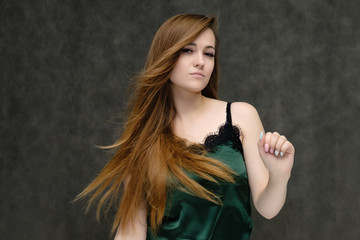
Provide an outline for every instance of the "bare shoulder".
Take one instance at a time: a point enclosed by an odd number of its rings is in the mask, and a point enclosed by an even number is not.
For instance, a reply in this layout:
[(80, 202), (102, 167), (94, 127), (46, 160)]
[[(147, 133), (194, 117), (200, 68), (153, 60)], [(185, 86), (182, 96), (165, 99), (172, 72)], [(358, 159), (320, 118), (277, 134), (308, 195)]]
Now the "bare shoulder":
[(259, 118), (258, 113), (254, 106), (248, 103), (244, 102), (233, 102), (231, 106), (231, 111), (233, 118), (236, 122), (237, 119), (238, 121), (245, 120), (250, 120), (254, 118)]
[(251, 133), (260, 131), (263, 127), (258, 113), (255, 107), (248, 103), (244, 102), (235, 102), (231, 105), (231, 109), (233, 124), (238, 125), (241, 129), (242, 133), (246, 135), (251, 134)]

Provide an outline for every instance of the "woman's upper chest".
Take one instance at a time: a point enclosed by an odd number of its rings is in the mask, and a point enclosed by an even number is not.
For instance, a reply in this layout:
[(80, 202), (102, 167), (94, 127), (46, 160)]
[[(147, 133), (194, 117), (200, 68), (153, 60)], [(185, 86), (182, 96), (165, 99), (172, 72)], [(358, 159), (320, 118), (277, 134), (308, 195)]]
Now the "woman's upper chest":
[(218, 132), (220, 126), (224, 125), (226, 121), (226, 102), (222, 102), (213, 107), (208, 109), (200, 114), (195, 114), (192, 116), (187, 118), (185, 117), (176, 117), (174, 121), (173, 128), (175, 135), (188, 141), (192, 143), (203, 143), (205, 139), (208, 135), (214, 134)]

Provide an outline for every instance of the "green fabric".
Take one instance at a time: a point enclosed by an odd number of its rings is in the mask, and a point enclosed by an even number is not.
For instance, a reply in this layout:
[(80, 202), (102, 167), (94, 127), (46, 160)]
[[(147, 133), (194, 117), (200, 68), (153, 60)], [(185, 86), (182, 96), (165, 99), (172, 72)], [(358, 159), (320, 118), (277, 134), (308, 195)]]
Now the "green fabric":
[(218, 184), (211, 183), (204, 179), (197, 177), (194, 178), (205, 187), (218, 195), (222, 201), (222, 205), (215, 204), (206, 200), (202, 199), (179, 190), (173, 190), (169, 197), (164, 219), (156, 236), (152, 233), (150, 228), (148, 228), (147, 239), (166, 240), (184, 239), (205, 240), (211, 239), (222, 240), (244, 240), (249, 239), (253, 225), (251, 218), (250, 192), (245, 164), (242, 154), (238, 151), (233, 149), (230, 141), (216, 147), (216, 151), (207, 155), (207, 156), (223, 162), (233, 169), (237, 174), (235, 184), (231, 183), (221, 182)]

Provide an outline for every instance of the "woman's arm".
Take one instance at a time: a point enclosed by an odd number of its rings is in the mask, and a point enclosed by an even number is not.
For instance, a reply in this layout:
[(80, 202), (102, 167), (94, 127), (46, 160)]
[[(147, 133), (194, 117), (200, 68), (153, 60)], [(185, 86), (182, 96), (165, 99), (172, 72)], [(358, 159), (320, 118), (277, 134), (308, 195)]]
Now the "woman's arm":
[[(147, 214), (145, 201), (142, 201), (142, 203), (140, 207), (137, 211), (136, 216), (133, 222), (128, 223), (123, 230), (119, 225), (114, 240), (134, 240), (132, 239), (141, 240), (146, 240), (147, 228), (147, 220), (146, 222)], [(125, 191), (127, 190), (128, 184), (130, 180), (130, 176), (125, 179), (124, 183)]]
[(263, 162), (269, 173), (269, 179), (266, 187), (257, 200), (257, 209), (262, 212), (262, 215), (267, 218), (271, 218), (277, 215), (277, 214), (281, 209), (285, 202), (287, 189), (287, 184), (290, 177), (294, 159), (295, 150), (292, 144), (283, 136), (276, 132), (272, 133), (267, 132), (258, 142), (259, 153)]
[(143, 204), (140, 209), (138, 209), (136, 216), (132, 225), (130, 222), (125, 228), (122, 232), (122, 230), (119, 225), (114, 240), (145, 240), (146, 238), (147, 228), (146, 215), (146, 211), (145, 204)]
[(234, 123), (240, 125), (243, 135), (242, 142), (249, 180), (249, 184), (251, 189), (254, 206), (261, 215), (268, 219), (272, 218), (278, 214), (285, 202), (287, 189), (287, 183), (290, 177), (294, 159), (295, 150), (292, 144), (283, 136), (277, 133), (267, 133), (262, 136), (260, 141), (259, 137), (264, 130), (258, 114), (255, 108), (246, 103), (233, 103), (232, 107), (233, 119)]

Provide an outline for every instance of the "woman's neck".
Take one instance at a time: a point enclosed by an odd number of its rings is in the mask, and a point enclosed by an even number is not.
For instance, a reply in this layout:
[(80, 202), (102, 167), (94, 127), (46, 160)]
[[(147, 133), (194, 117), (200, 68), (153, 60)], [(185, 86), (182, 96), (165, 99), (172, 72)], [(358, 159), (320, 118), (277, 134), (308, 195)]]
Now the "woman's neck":
[(191, 93), (183, 91), (174, 91), (173, 94), (173, 99), (176, 111), (176, 118), (182, 121), (190, 121), (198, 116), (204, 111), (207, 100), (208, 99), (201, 94), (202, 93)]

